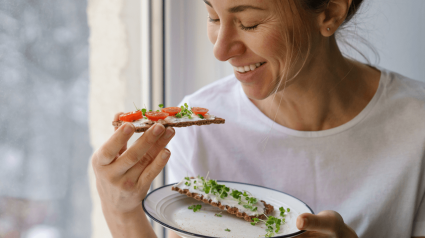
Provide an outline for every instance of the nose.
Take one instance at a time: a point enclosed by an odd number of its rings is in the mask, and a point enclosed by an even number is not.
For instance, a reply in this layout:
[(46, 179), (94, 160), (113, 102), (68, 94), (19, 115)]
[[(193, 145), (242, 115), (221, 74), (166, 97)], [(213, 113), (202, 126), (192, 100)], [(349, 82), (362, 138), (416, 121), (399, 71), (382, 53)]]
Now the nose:
[(237, 30), (232, 26), (225, 26), (220, 26), (216, 40), (214, 44), (214, 54), (217, 59), (221, 61), (226, 61), (231, 58), (241, 55), (246, 51), (246, 48), (241, 40), (238, 36)]

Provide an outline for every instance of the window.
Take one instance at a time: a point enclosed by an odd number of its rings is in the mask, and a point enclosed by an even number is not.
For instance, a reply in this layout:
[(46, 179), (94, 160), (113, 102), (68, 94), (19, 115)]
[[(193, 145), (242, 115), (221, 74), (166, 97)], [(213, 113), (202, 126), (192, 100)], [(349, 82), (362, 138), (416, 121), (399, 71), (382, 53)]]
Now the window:
[(91, 233), (90, 211), (92, 206), (89, 191), (87, 169), (92, 151), (89, 141), (88, 124), (88, 107), (87, 103), (89, 87), (88, 68), (88, 38), (89, 32), (85, 8), (87, 4), (85, 0), (74, 0), (52, 1), (7, 0), (0, 3), (0, 159), (0, 237), (20, 237), (24, 238), (41, 237), (51, 238), (68, 237), (89, 237)]

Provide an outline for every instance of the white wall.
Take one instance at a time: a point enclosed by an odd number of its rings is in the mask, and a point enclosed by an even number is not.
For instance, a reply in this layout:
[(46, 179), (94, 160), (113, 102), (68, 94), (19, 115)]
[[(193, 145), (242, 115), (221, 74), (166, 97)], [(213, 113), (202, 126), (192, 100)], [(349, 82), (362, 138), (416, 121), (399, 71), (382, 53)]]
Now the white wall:
[[(233, 72), (228, 63), (220, 62), (213, 57), (212, 45), (209, 41), (206, 34), (207, 14), (204, 2), (200, 0), (166, 0), (166, 105), (175, 105), (181, 101), (184, 96), (193, 92), (205, 85)], [(365, 0), (360, 13), (354, 20), (356, 33), (368, 40), (377, 50), (381, 58), (379, 66), (395, 71), (412, 78), (425, 81), (425, 0), (417, 0), (401, 1), (397, 0)], [(372, 63), (376, 62), (372, 52), (358, 41), (354, 40), (354, 45), (371, 58)], [(362, 61), (361, 57), (350, 50), (354, 57)]]

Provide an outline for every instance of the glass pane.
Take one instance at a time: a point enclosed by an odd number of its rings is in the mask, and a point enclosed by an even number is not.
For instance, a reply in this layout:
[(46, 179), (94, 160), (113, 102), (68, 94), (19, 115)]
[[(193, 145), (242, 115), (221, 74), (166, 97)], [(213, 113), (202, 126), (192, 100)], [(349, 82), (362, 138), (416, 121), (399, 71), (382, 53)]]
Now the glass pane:
[(91, 232), (90, 221), (91, 203), (88, 184), (87, 169), (92, 150), (89, 143), (88, 126), (88, 31), (85, 0), (45, 0), (41, 1), (23, 0), (1, 0), (0, 5), (0, 226), (0, 237), (20, 237), (24, 238), (43, 237), (49, 238), (66, 237), (89, 237)]

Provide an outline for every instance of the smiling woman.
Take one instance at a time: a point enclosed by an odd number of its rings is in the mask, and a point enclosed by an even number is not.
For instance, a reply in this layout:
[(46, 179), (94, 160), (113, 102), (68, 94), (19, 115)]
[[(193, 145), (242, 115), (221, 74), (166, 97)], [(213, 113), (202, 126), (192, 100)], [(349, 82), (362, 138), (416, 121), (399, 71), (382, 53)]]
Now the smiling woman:
[[(95, 154), (93, 158), (105, 214), (112, 232), (127, 237), (136, 234), (149, 237), (154, 236), (137, 201), (143, 199), (153, 176), (162, 168), (172, 152), (168, 166), (169, 182), (176, 182), (188, 175), (203, 175), (210, 172), (210, 176), (221, 180), (236, 181), (259, 185), (286, 192), (305, 201), (318, 215), (304, 213), (297, 217), (295, 228), (308, 231), (298, 237), (420, 237), (425, 235), (425, 174), (425, 126), (422, 121), (425, 116), (425, 84), (393, 72), (344, 57), (335, 35), (354, 15), (363, 1), (340, 0), (312, 1), (293, 0), (275, 1), (243, 0), (238, 1), (206, 0), (205, 5), (208, 12), (207, 32), (216, 58), (233, 66), (234, 74), (215, 82), (184, 98), (189, 105), (209, 108), (212, 113), (226, 118), (226, 125), (219, 127), (212, 126), (177, 129), (173, 140), (174, 131), (165, 131), (160, 124), (147, 133), (132, 147), (125, 151), (126, 141), (134, 129), (123, 125)], [(168, 143), (169, 151), (161, 149)]]

